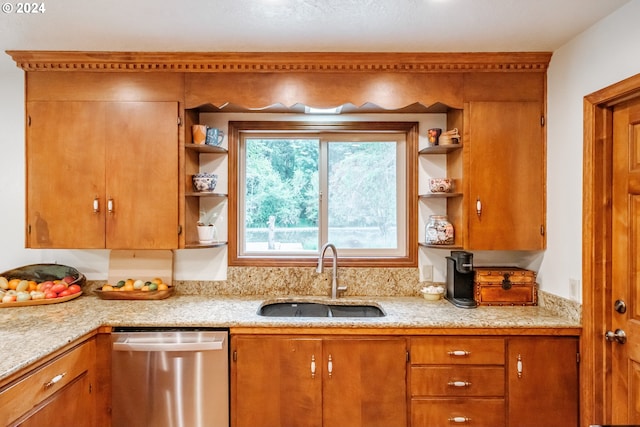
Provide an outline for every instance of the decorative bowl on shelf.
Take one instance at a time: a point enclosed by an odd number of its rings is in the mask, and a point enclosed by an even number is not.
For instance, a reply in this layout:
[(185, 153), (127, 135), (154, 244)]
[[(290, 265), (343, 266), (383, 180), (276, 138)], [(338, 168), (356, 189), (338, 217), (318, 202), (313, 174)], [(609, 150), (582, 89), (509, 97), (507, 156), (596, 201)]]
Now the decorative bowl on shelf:
[(453, 181), (449, 178), (430, 178), (429, 181), (429, 188), (432, 193), (448, 193), (452, 191), (452, 187)]
[(192, 176), (192, 182), (194, 191), (199, 192), (212, 192), (215, 188), (217, 183), (218, 175), (211, 173), (197, 173)]

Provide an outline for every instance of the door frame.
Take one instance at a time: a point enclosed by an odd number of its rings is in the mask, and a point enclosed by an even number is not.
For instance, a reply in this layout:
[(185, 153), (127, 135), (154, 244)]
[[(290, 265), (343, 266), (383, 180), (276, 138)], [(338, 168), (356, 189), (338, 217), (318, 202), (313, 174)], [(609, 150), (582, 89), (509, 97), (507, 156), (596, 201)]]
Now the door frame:
[(604, 333), (611, 324), (612, 308), (612, 291), (610, 286), (612, 274), (612, 180), (613, 108), (620, 103), (640, 96), (640, 73), (629, 78), (597, 91), (584, 97), (583, 198), (582, 226), (583, 232), (582, 252), (583, 310), (580, 375), (581, 425), (586, 426), (598, 423), (605, 424), (611, 420), (611, 346), (605, 342)]

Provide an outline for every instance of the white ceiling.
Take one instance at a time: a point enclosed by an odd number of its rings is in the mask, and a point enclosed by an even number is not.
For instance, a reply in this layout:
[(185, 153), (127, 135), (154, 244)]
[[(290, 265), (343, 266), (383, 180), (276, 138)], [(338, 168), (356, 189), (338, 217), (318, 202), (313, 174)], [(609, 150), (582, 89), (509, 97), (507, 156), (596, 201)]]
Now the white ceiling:
[[(170, 0), (35, 0), (45, 6), (44, 14), (16, 14), (17, 1), (1, 0), (14, 7), (11, 13), (0, 13), (0, 49), (5, 50), (102, 50), (125, 51), (381, 51), (411, 52), (510, 51), (553, 51), (630, 0)], [(7, 55), (1, 55), (0, 66), (15, 65)]]

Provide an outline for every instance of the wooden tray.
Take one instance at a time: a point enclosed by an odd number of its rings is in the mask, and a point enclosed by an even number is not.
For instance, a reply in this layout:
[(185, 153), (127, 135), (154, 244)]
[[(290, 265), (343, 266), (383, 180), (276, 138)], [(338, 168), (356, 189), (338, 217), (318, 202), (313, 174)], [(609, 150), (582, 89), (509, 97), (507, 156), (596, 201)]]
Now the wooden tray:
[(31, 300), (18, 302), (0, 303), (0, 308), (17, 307), (37, 305), (43, 305), (59, 303), (65, 302), (76, 298), (82, 295), (82, 291), (78, 293), (74, 294), (63, 297), (47, 299)]
[(99, 298), (107, 300), (158, 300), (167, 298), (175, 292), (173, 286), (166, 290), (154, 291), (141, 291), (137, 290), (131, 291), (108, 291), (94, 290), (94, 292)]

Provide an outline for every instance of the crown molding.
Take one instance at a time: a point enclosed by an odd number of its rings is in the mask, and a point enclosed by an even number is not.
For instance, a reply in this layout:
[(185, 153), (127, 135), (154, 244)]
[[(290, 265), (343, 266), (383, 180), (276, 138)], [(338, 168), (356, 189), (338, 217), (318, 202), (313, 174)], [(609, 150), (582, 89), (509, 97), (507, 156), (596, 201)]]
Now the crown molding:
[(362, 72), (445, 73), (466, 72), (546, 72), (552, 54), (548, 52), (482, 52), (446, 53), (308, 52), (121, 52), (99, 51), (43, 51), (9, 50), (7, 52), (20, 68), (28, 72), (39, 71), (165, 72), (206, 72), (221, 73), (330, 72), (353, 73)]

